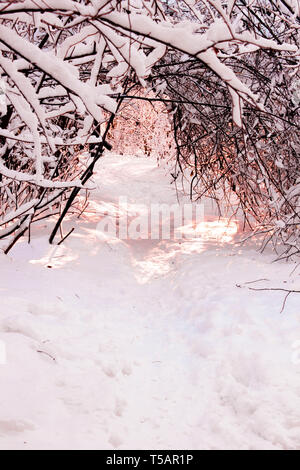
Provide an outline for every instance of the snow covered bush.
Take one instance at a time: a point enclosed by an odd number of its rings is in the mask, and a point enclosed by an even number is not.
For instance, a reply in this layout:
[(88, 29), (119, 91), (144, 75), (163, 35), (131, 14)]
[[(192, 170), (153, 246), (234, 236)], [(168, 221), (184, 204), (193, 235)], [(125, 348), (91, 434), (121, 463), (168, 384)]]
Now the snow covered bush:
[[(283, 175), (281, 166), (289, 165), (294, 168), (296, 160), (280, 154), (275, 162), (273, 156), (267, 164), (260, 163), (262, 152), (271, 155), (270, 130), (274, 122), (266, 120), (276, 108), (276, 116), (284, 111), (289, 83), (287, 69), (296, 75), (298, 71), (297, 46), (299, 13), (296, 2), (280, 1), (162, 0), (53, 0), (43, 1), (26, 0), (17, 2), (2, 2), (0, 12), (0, 72), (7, 103), (1, 107), (0, 201), (1, 205), (0, 238), (12, 236), (5, 251), (9, 251), (17, 239), (25, 233), (33, 222), (50, 214), (59, 213), (59, 218), (50, 238), (52, 242), (68, 210), (73, 207), (80, 189), (87, 189), (95, 164), (108, 144), (106, 139), (115, 115), (126, 97), (137, 84), (142, 87), (154, 85), (156, 93), (164, 99), (168, 96), (177, 101), (187, 101), (187, 106), (168, 102), (174, 117), (174, 128), (179, 154), (188, 165), (192, 154), (195, 182), (200, 176), (194, 150), (195, 138), (200, 140), (206, 156), (201, 165), (201, 178), (217, 185), (226, 173), (227, 180), (242, 202), (244, 197), (239, 175), (253, 167), (248, 186), (254, 207), (261, 202), (256, 193), (264, 193), (265, 203), (269, 210), (271, 193), (276, 204), (286, 205), (284, 200), (277, 200), (271, 183), (273, 169)], [(273, 138), (273, 148), (278, 146), (277, 136), (292, 131), (288, 124), (292, 118), (283, 116)], [(84, 147), (91, 152), (85, 168), (81, 168), (78, 153)], [(259, 135), (253, 147), (250, 134), (245, 133), (247, 126)], [(297, 151), (291, 136), (289, 155)], [(287, 177), (291, 189), (298, 181), (289, 182), (290, 172)], [(286, 222), (280, 218), (279, 225), (282, 229)], [(208, 140), (202, 135), (206, 126)], [(192, 140), (185, 146), (185, 136)], [(257, 181), (261, 174), (264, 179)], [(291, 200), (296, 196), (292, 191)], [(249, 201), (242, 203), (248, 207)]]
[[(217, 55), (248, 87), (257, 98), (258, 106), (250, 106), (248, 99), (242, 99), (241, 93), (237, 93), (210, 68), (205, 64), (180, 53), (165, 55), (164, 62), (155, 67), (157, 73), (153, 80), (153, 85), (174, 100), (170, 107), (173, 117), (173, 126), (177, 148), (176, 176), (181, 171), (189, 181), (191, 198), (199, 199), (204, 195), (211, 197), (223, 211), (228, 207), (230, 214), (242, 210), (246, 223), (257, 233), (264, 234), (263, 248), (270, 241), (275, 247), (279, 244), (286, 246), (280, 256), (290, 256), (300, 252), (300, 219), (299, 114), (300, 91), (299, 80), (299, 54), (284, 53), (251, 44), (238, 43), (224, 43), (219, 45)], [(251, 2), (232, 2), (231, 18), (235, 20), (235, 30), (242, 36), (254, 33), (257, 44), (270, 40), (276, 41), (279, 47), (285, 42), (289, 42), (297, 48), (299, 41), (299, 28), (300, 20), (296, 2), (267, 2), (258, 0)], [(212, 11), (211, 18), (206, 20), (206, 25), (215, 22)], [(235, 105), (232, 111), (232, 101)]]
[[(130, 44), (130, 39), (119, 35), (113, 28), (100, 21), (103, 9), (108, 13), (117, 2), (50, 1), (45, 11), (44, 5), (31, 1), (2, 3), (0, 14), (0, 30), (1, 52), (0, 59), (1, 81), (5, 86), (6, 101), (1, 108), (1, 149), (0, 172), (1, 227), (0, 238), (13, 234), (12, 242), (7, 246), (6, 253), (18, 238), (26, 232), (32, 223), (46, 216), (58, 213), (65, 214), (74, 202), (80, 189), (85, 188), (96, 161), (107, 144), (100, 134), (100, 126), (107, 118), (107, 113), (114, 115), (120, 102), (116, 95), (124, 92), (123, 82), (126, 75), (133, 70), (137, 76), (146, 75), (146, 68), (151, 66), (152, 57), (144, 55), (141, 47)], [(81, 168), (78, 156), (79, 150), (85, 147), (94, 152), (92, 161), (87, 168)], [(161, 56), (156, 51), (154, 61)], [(147, 45), (148, 51), (155, 48)], [(159, 46), (159, 51), (166, 48)], [(108, 127), (112, 120), (108, 119)], [(57, 232), (58, 224), (53, 235)]]

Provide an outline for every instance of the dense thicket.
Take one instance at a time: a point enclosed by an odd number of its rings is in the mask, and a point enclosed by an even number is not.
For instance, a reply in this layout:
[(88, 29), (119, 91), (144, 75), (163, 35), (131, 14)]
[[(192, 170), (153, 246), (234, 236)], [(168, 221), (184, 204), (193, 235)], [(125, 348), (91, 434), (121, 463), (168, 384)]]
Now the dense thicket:
[[(66, 213), (70, 210), (81, 210), (76, 197), (81, 190), (86, 190), (95, 165), (105, 147), (110, 148), (107, 138), (113, 120), (121, 105), (142, 88), (152, 90), (166, 105), (171, 116), (177, 149), (177, 162), (180, 169), (189, 168), (193, 174), (191, 184), (191, 196), (207, 193), (219, 200), (221, 189), (229, 202), (232, 191), (246, 216), (250, 215), (275, 240), (282, 239), (289, 247), (289, 254), (298, 250), (298, 210), (300, 194), (298, 168), (298, 104), (297, 78), (299, 71), (298, 36), (299, 10), (297, 1), (233, 0), (153, 0), (52, 0), (25, 1), (0, 3), (0, 64), (1, 78), (0, 183), (1, 225), (0, 238), (8, 238), (6, 253), (18, 238), (27, 232), (33, 222), (52, 214), (58, 214), (58, 221), (50, 237), (52, 243)], [(88, 150), (89, 158), (84, 162), (81, 157), (82, 149)]]

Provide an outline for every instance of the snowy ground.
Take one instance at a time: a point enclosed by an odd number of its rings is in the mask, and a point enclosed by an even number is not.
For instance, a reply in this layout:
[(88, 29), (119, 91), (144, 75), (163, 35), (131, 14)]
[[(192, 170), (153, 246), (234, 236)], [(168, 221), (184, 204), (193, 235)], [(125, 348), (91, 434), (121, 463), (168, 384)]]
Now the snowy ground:
[(176, 199), (174, 188), (164, 168), (157, 168), (153, 159), (122, 157), (105, 157), (99, 165), (96, 180), (99, 187), (92, 196), (93, 211), (77, 223), (76, 230), (64, 245), (56, 249), (48, 245), (39, 227), (30, 246), (24, 240), (17, 245), (8, 257), (0, 254), (1, 272), (0, 337), (2, 352), (6, 348), (6, 363), (1, 365), (0, 449), (144, 449), (300, 449), (300, 321), (299, 296), (289, 297), (284, 313), (280, 314), (283, 297), (281, 293), (253, 292), (235, 285), (264, 278), (258, 285), (300, 288), (300, 269), (291, 275), (294, 264), (272, 263), (273, 253), (258, 254), (253, 244), (242, 247), (236, 243), (237, 236), (224, 226), (225, 236), (220, 236), (218, 223), (203, 225), (203, 237), (197, 241), (152, 240), (112, 242), (98, 239), (95, 231), (103, 205), (113, 207), (119, 195), (126, 196), (131, 204), (158, 202), (173, 203)]

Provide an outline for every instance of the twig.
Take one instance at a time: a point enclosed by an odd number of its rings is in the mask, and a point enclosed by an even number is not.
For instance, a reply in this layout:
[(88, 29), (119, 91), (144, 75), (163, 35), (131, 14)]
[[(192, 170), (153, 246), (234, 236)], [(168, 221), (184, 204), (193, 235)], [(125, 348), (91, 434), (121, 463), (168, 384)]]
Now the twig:
[[(299, 293), (300, 295), (300, 290), (287, 289), (283, 288), (263, 288), (245, 287), (249, 290), (254, 291), (269, 291), (284, 292), (286, 293), (280, 313), (284, 313), (283, 312), (285, 308), (288, 297), (293, 293)], [(236, 284), (236, 287), (241, 288), (245, 286)], [(257, 281), (251, 281), (247, 283), (244, 284), (250, 284), (253, 282), (259, 282)]]
[(51, 355), (45, 351), (39, 350), (37, 350), (37, 353), (45, 354), (46, 355), (54, 361), (56, 361), (56, 358)]
[(57, 245), (61, 245), (71, 234), (74, 230), (75, 228), (73, 227), (58, 243)]

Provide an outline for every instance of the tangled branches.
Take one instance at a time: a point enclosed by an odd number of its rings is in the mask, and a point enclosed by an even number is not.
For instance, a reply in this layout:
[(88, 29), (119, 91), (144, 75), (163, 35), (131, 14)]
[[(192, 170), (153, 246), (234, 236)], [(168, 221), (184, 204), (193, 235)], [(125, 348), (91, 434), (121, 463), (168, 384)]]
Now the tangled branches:
[[(298, 175), (297, 106), (290, 104), (292, 98), (289, 88), (298, 71), (297, 49), (299, 14), (294, 1), (236, 0), (224, 3), (220, 0), (181, 1), (155, 0), (107, 0), (48, 0), (46, 4), (40, 0), (25, 0), (20, 2), (3, 2), (0, 8), (0, 58), (1, 88), (5, 90), (6, 100), (1, 102), (0, 159), (0, 202), (1, 206), (0, 239), (12, 236), (5, 251), (7, 252), (35, 221), (52, 214), (61, 214), (49, 239), (52, 243), (65, 215), (76, 203), (76, 197), (81, 189), (86, 189), (96, 163), (102, 154), (110, 128), (123, 100), (137, 84), (142, 88), (150, 84), (163, 102), (167, 96), (177, 146), (177, 160), (181, 169), (192, 169), (191, 195), (205, 192), (218, 199), (220, 188), (231, 203), (229, 193), (233, 192), (249, 223), (253, 217), (274, 239), (277, 235), (293, 248), (298, 227)], [(88, 161), (82, 163), (80, 152), (85, 148), (89, 153)]]
[[(48, 1), (48, 10), (43, 3), (29, 1), (1, 3), (0, 12), (0, 66), (2, 95), (1, 99), (0, 162), (0, 202), (1, 206), (0, 239), (13, 236), (4, 252), (9, 251), (14, 244), (28, 229), (32, 223), (50, 215), (61, 214), (49, 241), (53, 241), (63, 217), (76, 202), (76, 197), (80, 190), (90, 188), (87, 184), (97, 160), (108, 145), (105, 138), (120, 103), (119, 99), (111, 96), (125, 92), (129, 77), (134, 73), (140, 80), (146, 73), (146, 66), (151, 68), (152, 58), (143, 54), (143, 48), (135, 44), (131, 45), (129, 38), (122, 35), (101, 21), (102, 11), (109, 13), (116, 2), (107, 2), (103, 7), (102, 2)], [(155, 61), (165, 52), (165, 47), (147, 44), (148, 52), (155, 52)], [(91, 158), (86, 162), (81, 159), (82, 149), (88, 150)], [(104, 136), (100, 131), (101, 123), (104, 128)], [(147, 64), (142, 62), (145, 56)]]
[[(173, 103), (169, 105), (173, 118), (173, 125), (177, 149), (177, 165), (190, 181), (190, 198), (199, 199), (205, 195), (214, 199), (223, 209), (227, 207), (234, 213), (242, 210), (246, 224), (264, 236), (263, 248), (271, 241), (276, 248), (279, 244), (285, 247), (279, 258), (292, 256), (300, 253), (300, 221), (299, 112), (300, 95), (299, 56), (280, 53), (264, 48), (254, 49), (236, 44), (236, 50), (221, 44), (218, 55), (251, 90), (263, 107), (249, 105), (247, 100), (242, 101), (218, 75), (204, 64), (181, 54), (166, 57), (164, 63), (156, 66), (153, 82), (161, 96), (168, 96)], [(299, 18), (281, 3), (257, 1), (248, 6), (247, 2), (236, 2), (231, 12), (232, 17), (242, 15), (243, 21), (240, 25), (240, 34), (252, 33), (266, 40), (271, 38), (279, 44), (289, 40), (297, 46), (299, 35)], [(232, 114), (232, 102), (237, 104)]]

